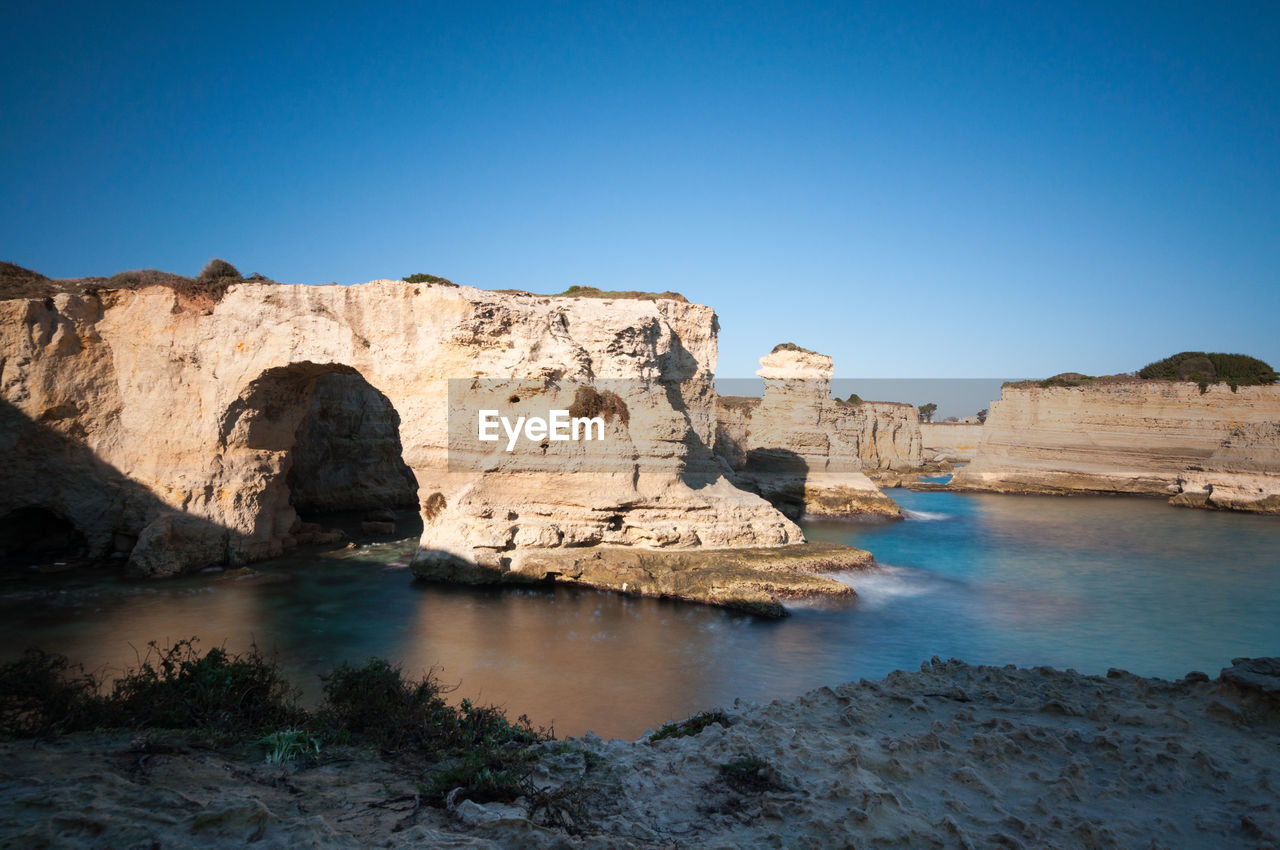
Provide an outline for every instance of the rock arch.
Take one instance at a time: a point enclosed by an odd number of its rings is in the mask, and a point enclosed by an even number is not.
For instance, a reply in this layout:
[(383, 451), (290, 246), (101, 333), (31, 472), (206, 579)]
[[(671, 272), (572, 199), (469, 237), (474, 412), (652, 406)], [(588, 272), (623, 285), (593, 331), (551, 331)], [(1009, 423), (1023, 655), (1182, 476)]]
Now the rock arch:
[(220, 417), (219, 445), (222, 461), (218, 494), (228, 494), (230, 502), (220, 506), (246, 534), (232, 543), (231, 560), (248, 561), (278, 555), (296, 542), (302, 514), (325, 511), (387, 509), (417, 506), (417, 480), (403, 458), (399, 416), (393, 403), (355, 368), (342, 363), (302, 361), (265, 369), (248, 383)]

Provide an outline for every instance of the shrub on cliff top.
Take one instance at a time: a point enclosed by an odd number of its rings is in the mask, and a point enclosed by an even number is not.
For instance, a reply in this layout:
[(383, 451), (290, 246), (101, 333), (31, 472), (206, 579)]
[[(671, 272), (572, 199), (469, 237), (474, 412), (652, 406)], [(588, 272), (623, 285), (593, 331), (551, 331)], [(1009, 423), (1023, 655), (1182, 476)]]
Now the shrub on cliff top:
[(403, 282), (414, 284), (432, 284), (450, 286), (456, 287), (458, 285), (445, 278), (431, 274), (421, 273), (415, 273), (402, 278)]
[(198, 279), (204, 281), (217, 280), (225, 278), (242, 279), (240, 272), (230, 263), (222, 259), (214, 258), (209, 261), (199, 274)]
[(1151, 363), (1141, 369), (1138, 374), (1143, 379), (1154, 380), (1195, 381), (1204, 389), (1209, 383), (1223, 382), (1235, 389), (1241, 385), (1258, 385), (1276, 383), (1280, 376), (1270, 365), (1256, 358), (1240, 354), (1193, 352), (1181, 352), (1165, 359)]
[(673, 300), (688, 303), (688, 299), (681, 294), (673, 291), (655, 292), (648, 292), (632, 290), (624, 291), (616, 291), (602, 290), (595, 287), (574, 285), (560, 293), (555, 293), (548, 297), (558, 297), (645, 300)]
[(783, 351), (792, 351), (813, 354), (818, 353), (800, 346), (792, 342), (785, 342), (774, 346), (770, 353), (777, 353)]

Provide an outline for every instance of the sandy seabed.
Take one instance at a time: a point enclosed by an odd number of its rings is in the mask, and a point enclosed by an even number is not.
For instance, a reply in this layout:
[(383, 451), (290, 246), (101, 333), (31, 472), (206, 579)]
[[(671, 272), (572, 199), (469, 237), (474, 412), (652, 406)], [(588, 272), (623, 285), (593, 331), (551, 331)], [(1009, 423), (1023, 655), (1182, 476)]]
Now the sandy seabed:
[[(312, 767), (290, 770), (234, 761), (213, 753), (153, 740), (142, 747), (127, 734), (81, 734), (45, 742), (0, 744), (0, 847), (132, 848), (210, 846), (300, 847), (1122, 847), (1276, 847), (1280, 840), (1280, 659), (1238, 660), (1215, 679), (1196, 673), (1174, 683), (1113, 671), (1103, 678), (1053, 670), (983, 667), (933, 660), (919, 671), (815, 690), (796, 699), (725, 709), (729, 726), (713, 724), (696, 736), (631, 742), (586, 736), (546, 745), (535, 784), (563, 791), (553, 826), (544, 809), (530, 815), (526, 805), (451, 803), (444, 809), (422, 805), (414, 776), (366, 750), (333, 750)], [(748, 756), (766, 763), (746, 783), (728, 780), (720, 767)]]

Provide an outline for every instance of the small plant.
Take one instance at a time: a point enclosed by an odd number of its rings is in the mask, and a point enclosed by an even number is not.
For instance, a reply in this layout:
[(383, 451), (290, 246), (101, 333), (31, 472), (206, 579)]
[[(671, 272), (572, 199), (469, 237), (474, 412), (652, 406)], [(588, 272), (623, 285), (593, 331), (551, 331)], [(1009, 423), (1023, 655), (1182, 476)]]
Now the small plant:
[(741, 753), (737, 759), (720, 765), (719, 770), (720, 777), (730, 788), (741, 793), (757, 793), (786, 790), (786, 786), (782, 785), (776, 778), (776, 771), (770, 763), (755, 755)]
[(938, 406), (936, 403), (927, 403), (918, 407), (918, 411), (920, 420), (927, 423), (931, 423)]
[(320, 741), (305, 730), (297, 729), (284, 729), (260, 738), (259, 743), (267, 747), (266, 760), (269, 764), (278, 765), (305, 758), (314, 759), (320, 754)]
[(989, 409), (985, 408), (978, 411), (976, 415), (979, 424), (984, 424), (989, 414)]
[(696, 736), (711, 725), (716, 724), (726, 728), (731, 723), (722, 710), (698, 713), (683, 721), (666, 723), (655, 732), (650, 738), (651, 742), (672, 738)]

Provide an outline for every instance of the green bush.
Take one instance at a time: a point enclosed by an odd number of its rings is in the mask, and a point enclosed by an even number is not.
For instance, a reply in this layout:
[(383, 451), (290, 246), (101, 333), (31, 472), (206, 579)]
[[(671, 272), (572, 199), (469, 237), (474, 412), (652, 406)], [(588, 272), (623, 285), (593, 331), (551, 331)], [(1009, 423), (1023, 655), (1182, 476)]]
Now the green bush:
[(401, 279), (405, 282), (415, 284), (437, 284), (449, 286), (457, 286), (453, 282), (443, 277), (424, 273), (415, 273)]
[(281, 675), (277, 664), (264, 658), (255, 646), (245, 655), (231, 654), (219, 646), (202, 655), (196, 648), (197, 638), (189, 638), (162, 649), (152, 640), (139, 666), (115, 681), (103, 715), (108, 725), (138, 728), (197, 729), (212, 731), (252, 731), (294, 725), (303, 715), (296, 702), (297, 692)]
[(562, 292), (553, 294), (549, 297), (594, 298), (607, 299), (650, 300), (674, 300), (687, 303), (687, 298), (680, 293), (671, 291), (657, 292), (649, 292), (632, 290), (626, 291), (619, 291), (603, 290), (596, 287), (573, 285)]
[(77, 731), (92, 728), (102, 708), (102, 699), (99, 694), (100, 683), (80, 666), (72, 666), (66, 657), (36, 649), (28, 649), (19, 660), (0, 667), (0, 734), (19, 737), (34, 737), (52, 733)]
[(1280, 375), (1266, 362), (1250, 356), (1239, 354), (1192, 352), (1181, 352), (1165, 359), (1148, 364), (1139, 371), (1139, 377), (1150, 380), (1195, 381), (1205, 390), (1210, 383), (1226, 382), (1234, 390), (1239, 386), (1270, 384), (1280, 380)]
[(324, 700), (319, 710), (320, 723), (335, 737), (347, 737), (351, 742), (375, 745), (383, 750), (393, 751), (408, 747), (435, 751), (449, 741), (454, 731), (454, 713), (440, 696), (444, 691), (431, 670), (423, 679), (416, 681), (405, 679), (400, 668), (380, 658), (371, 658), (363, 667), (341, 664), (329, 674), (322, 677)]
[(781, 351), (792, 351), (813, 354), (818, 353), (800, 346), (792, 342), (784, 342), (774, 346), (770, 353), (777, 353)]
[(198, 279), (204, 281), (216, 280), (225, 278), (242, 279), (241, 273), (231, 264), (223, 259), (214, 258), (209, 261), (199, 274)]

